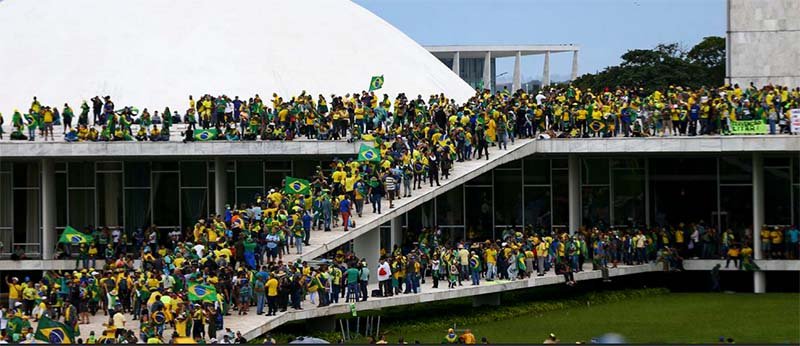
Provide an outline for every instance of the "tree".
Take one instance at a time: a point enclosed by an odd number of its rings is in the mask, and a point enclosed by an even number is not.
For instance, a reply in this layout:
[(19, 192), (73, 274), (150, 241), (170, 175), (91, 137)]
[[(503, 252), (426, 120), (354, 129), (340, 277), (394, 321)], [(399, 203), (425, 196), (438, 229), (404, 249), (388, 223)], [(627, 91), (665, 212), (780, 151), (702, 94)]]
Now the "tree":
[(587, 74), (580, 77), (573, 82), (578, 87), (599, 90), (606, 87), (612, 88), (618, 86), (642, 88), (647, 92), (651, 92), (656, 89), (663, 89), (673, 85), (677, 85), (695, 88), (706, 86), (712, 87), (723, 83), (724, 77), (725, 53), (724, 39), (717, 37), (706, 37), (697, 45), (691, 48), (688, 52), (678, 43), (660, 44), (653, 49), (642, 49), (630, 50), (621, 56), (623, 62), (617, 66), (611, 66), (596, 74)]

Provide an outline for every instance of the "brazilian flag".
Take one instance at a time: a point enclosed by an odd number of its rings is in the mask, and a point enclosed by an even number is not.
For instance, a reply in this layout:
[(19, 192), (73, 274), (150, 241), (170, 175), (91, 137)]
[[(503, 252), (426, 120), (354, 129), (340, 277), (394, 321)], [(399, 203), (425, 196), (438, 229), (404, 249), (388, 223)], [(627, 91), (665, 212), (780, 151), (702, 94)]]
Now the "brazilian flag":
[(31, 326), (29, 321), (18, 316), (15, 316), (9, 320), (7, 324), (7, 332), (14, 334), (18, 334)]
[(189, 285), (188, 292), (188, 297), (190, 301), (204, 301), (213, 302), (217, 300), (217, 293), (215, 287), (209, 285), (198, 283), (194, 283)]
[(74, 335), (72, 329), (60, 322), (54, 321), (47, 317), (42, 317), (39, 321), (37, 330), (34, 336), (37, 340), (52, 344), (68, 344), (73, 343)]
[(193, 136), (196, 141), (204, 141), (213, 140), (217, 138), (218, 134), (218, 130), (216, 129), (196, 129)]
[(357, 160), (360, 162), (364, 161), (371, 162), (381, 162), (380, 152), (377, 148), (371, 147), (362, 143), (359, 151)]
[(60, 236), (59, 243), (76, 244), (85, 244), (93, 242), (94, 240), (92, 236), (82, 233), (71, 227), (67, 226)]
[(302, 194), (306, 195), (310, 194), (310, 182), (307, 180), (296, 178), (291, 177), (287, 177), (285, 183), (285, 187), (284, 192), (291, 194)]
[(370, 84), (369, 91), (373, 91), (379, 89), (381, 89), (384, 83), (384, 79), (383, 75), (379, 76), (373, 76), (371, 79)]

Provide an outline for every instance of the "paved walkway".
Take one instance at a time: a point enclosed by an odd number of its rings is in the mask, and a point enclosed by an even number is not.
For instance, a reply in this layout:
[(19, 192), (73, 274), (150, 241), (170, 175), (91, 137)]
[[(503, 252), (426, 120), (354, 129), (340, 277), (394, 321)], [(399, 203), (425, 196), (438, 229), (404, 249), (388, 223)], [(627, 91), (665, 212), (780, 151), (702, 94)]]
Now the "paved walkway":
[[(389, 307), (488, 294), (520, 289), (560, 284), (564, 284), (563, 276), (557, 275), (551, 270), (545, 276), (513, 281), (505, 280), (498, 280), (491, 282), (482, 280), (480, 286), (471, 286), (469, 280), (462, 281), (464, 286), (458, 286), (453, 289), (448, 289), (446, 282), (442, 281), (437, 289), (431, 288), (432, 284), (430, 280), (426, 280), (426, 284), (422, 285), (421, 293), (413, 294), (403, 294), (381, 298), (370, 298), (366, 301), (356, 303), (356, 311), (374, 310)], [(339, 303), (320, 308), (313, 305), (307, 299), (302, 304), (303, 310), (295, 311), (291, 309), (275, 316), (256, 315), (255, 307), (250, 308), (247, 315), (237, 315), (234, 310), (232, 316), (225, 316), (224, 327), (229, 328), (234, 332), (241, 331), (244, 337), (249, 340), (260, 336), (288, 322), (313, 318), (350, 313), (350, 304), (341, 299)], [(650, 265), (622, 266), (609, 270), (610, 277), (657, 271), (656, 265)], [(92, 330), (97, 335), (102, 335), (107, 317), (99, 315), (91, 317), (91, 324), (79, 326), (84, 339)], [(597, 270), (591, 270), (591, 263), (583, 265), (585, 271), (574, 274), (579, 286), (581, 281), (601, 278), (601, 272)], [(138, 321), (132, 321), (132, 315), (127, 315), (129, 329), (138, 330)], [(173, 330), (168, 328), (163, 335), (168, 339)], [(377, 288), (377, 284), (371, 284), (369, 291)], [(217, 336), (221, 338), (221, 332)]]

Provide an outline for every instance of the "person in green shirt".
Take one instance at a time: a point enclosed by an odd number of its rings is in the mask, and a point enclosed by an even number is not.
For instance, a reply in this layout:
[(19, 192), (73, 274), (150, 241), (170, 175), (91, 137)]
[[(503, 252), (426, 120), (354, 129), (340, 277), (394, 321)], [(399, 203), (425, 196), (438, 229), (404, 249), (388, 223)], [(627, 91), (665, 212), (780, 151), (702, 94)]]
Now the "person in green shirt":
[(350, 302), (354, 298), (354, 302), (359, 300), (359, 292), (358, 281), (360, 274), (358, 269), (354, 267), (350, 267), (344, 272), (344, 276), (346, 280), (347, 289), (346, 302)]

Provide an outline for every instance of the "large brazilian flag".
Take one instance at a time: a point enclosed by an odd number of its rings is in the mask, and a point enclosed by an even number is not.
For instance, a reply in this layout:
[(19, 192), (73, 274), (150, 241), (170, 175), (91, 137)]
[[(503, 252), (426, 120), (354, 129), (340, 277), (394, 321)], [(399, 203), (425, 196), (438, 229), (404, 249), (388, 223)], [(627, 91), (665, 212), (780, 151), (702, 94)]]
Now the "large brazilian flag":
[(197, 141), (204, 141), (213, 140), (217, 138), (218, 134), (218, 130), (216, 129), (195, 129), (194, 132), (194, 139)]
[(188, 292), (188, 297), (190, 301), (204, 301), (213, 302), (217, 300), (217, 294), (216, 290), (214, 286), (198, 283), (193, 283), (189, 285)]
[(67, 226), (60, 236), (59, 243), (76, 244), (84, 244), (93, 242), (94, 240), (92, 236), (82, 233), (71, 227)]
[(384, 83), (384, 79), (383, 75), (379, 75), (381, 76), (373, 76), (371, 79), (370, 84), (369, 91), (373, 91), (379, 89), (381, 89)]
[(371, 147), (362, 143), (359, 151), (357, 160), (360, 161), (377, 162), (381, 162), (380, 152), (377, 148)]
[(74, 342), (74, 333), (71, 328), (62, 323), (52, 320), (47, 317), (42, 317), (39, 321), (37, 330), (34, 336), (36, 340), (44, 341), (44, 342), (52, 344), (70, 344)]
[(13, 318), (9, 319), (7, 326), (7, 331), (10, 333), (21, 333), (25, 329), (29, 328), (31, 326), (29, 321), (18, 316), (14, 316)]
[(310, 195), (310, 182), (307, 180), (296, 178), (291, 177), (287, 177), (285, 181), (285, 187), (284, 192), (291, 194), (299, 194)]

